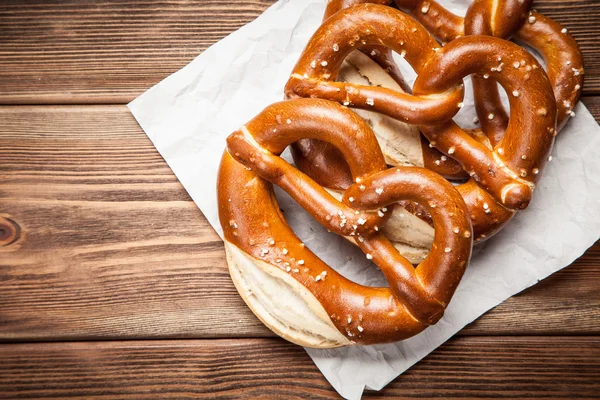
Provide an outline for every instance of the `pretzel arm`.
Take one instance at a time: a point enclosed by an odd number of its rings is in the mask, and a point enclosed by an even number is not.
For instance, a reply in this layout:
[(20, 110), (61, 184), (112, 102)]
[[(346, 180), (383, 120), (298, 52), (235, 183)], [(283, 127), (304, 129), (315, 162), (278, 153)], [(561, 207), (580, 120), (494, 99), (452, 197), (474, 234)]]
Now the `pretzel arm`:
[(394, 2), (398, 8), (405, 10), (412, 14), (421, 24), (437, 38), (444, 43), (449, 42), (464, 35), (464, 23), (462, 18), (452, 13), (433, 0), (395, 0)]
[(580, 97), (584, 79), (583, 57), (578, 44), (568, 31), (558, 23), (547, 17), (536, 12), (532, 12), (531, 15), (533, 23), (525, 23), (516, 34), (515, 38), (530, 46), (540, 53), (546, 64), (547, 74), (552, 84), (557, 106), (557, 133), (563, 128), (570, 116), (574, 116), (573, 110)]
[(418, 96), (399, 92), (382, 87), (358, 85), (345, 82), (326, 81), (308, 78), (293, 74), (290, 79), (288, 84), (294, 87), (293, 95), (301, 97), (316, 97), (337, 102), (346, 106), (372, 111), (377, 111), (399, 120), (415, 125), (436, 124), (448, 121), (460, 110), (463, 93), (461, 84), (441, 94)]

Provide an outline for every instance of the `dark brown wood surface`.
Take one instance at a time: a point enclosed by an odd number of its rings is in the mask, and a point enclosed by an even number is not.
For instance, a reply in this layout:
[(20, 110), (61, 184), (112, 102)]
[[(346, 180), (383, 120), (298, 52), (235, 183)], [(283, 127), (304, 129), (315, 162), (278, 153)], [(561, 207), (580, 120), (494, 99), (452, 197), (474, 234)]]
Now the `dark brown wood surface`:
[[(148, 88), (185, 65), (209, 46), (260, 15), (275, 0), (251, 0), (240, 2), (217, 0), (192, 1), (182, 0), (163, 1), (158, 0), (103, 1), (93, 0), (5, 0), (0, 2), (0, 104), (38, 104), (127, 103)], [(598, 44), (598, 27), (600, 23), (600, 2), (596, 0), (544, 0), (535, 2), (535, 8), (560, 21), (577, 38), (585, 56), (586, 82), (584, 90), (587, 95), (600, 94), (600, 48)]]
[[(336, 397), (303, 350), (275, 338), (246, 308), (230, 281), (225, 265), (222, 243), (123, 104), (184, 65), (211, 44), (256, 17), (274, 1), (256, 0), (237, 4), (227, 1), (141, 1), (107, 2), (89, 1), (0, 1), (0, 105), (0, 158), (0, 343), (0, 398), (28, 397), (113, 396), (118, 393), (128, 398), (172, 396), (302, 398)], [(600, 241), (571, 266), (509, 300), (464, 329), (460, 334), (375, 396), (400, 397), (600, 397)], [(585, 103), (600, 121), (600, 57), (600, 1), (550, 0), (535, 2), (537, 9), (561, 21), (578, 39), (586, 57)]]
[[(280, 339), (223, 339), (218, 340), (152, 341), (13, 344), (0, 347), (3, 371), (0, 375), (0, 398), (63, 398), (66, 392), (73, 397), (116, 398), (217, 398), (221, 399), (242, 398), (313, 399), (339, 398), (301, 348), (289, 345)], [(393, 382), (381, 392), (369, 392), (365, 398), (555, 398), (598, 398), (597, 383), (600, 373), (600, 344), (596, 337), (491, 337), (462, 337), (452, 339)]]

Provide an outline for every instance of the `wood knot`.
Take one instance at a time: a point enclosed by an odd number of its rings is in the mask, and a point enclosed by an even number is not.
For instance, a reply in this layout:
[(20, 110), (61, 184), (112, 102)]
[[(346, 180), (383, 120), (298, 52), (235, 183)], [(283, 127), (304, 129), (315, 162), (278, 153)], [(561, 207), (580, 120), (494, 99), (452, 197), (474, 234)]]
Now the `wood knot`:
[(19, 225), (13, 220), (7, 217), (0, 216), (0, 247), (8, 246), (16, 242), (20, 237), (21, 233), (21, 229)]

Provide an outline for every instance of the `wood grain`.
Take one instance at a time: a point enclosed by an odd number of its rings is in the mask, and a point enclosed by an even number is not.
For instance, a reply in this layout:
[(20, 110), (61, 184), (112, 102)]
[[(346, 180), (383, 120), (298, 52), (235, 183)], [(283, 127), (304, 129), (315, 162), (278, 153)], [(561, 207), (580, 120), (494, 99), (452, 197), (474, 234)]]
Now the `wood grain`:
[[(3, 367), (0, 373), (0, 398), (52, 398), (77, 397), (110, 398), (213, 398), (221, 399), (244, 398), (314, 399), (339, 398), (301, 348), (276, 339), (240, 339), (235, 340), (99, 342), (91, 343), (24, 344), (0, 346), (0, 357)], [(595, 337), (463, 337), (450, 340), (380, 392), (368, 392), (364, 398), (501, 398), (597, 398), (600, 388), (600, 343)]]
[[(111, 2), (86, 0), (50, 1), (0, 1), (0, 104), (72, 104), (95, 103), (126, 103), (186, 64), (211, 45), (260, 15), (275, 0), (251, 0), (243, 2), (234, 2), (223, 0), (206, 0), (200, 1), (174, 0), (167, 2), (157, 0), (115, 1)], [(585, 57), (586, 79), (585, 94), (600, 94), (600, 48), (597, 43), (600, 32), (600, 3), (596, 0), (544, 0), (535, 2), (536, 8), (562, 23), (572, 32), (579, 42)]]
[(583, 104), (585, 105), (595, 118), (596, 122), (600, 123), (600, 96), (589, 96), (587, 97), (583, 97), (582, 100)]
[[(5, 217), (4, 231), (8, 239), (12, 220), (21, 230), (3, 245), (0, 234), (0, 341), (93, 339), (259, 337), (272, 335), (249, 311), (237, 294), (227, 272), (221, 242), (125, 106), (0, 106), (0, 217)], [(574, 264), (525, 293), (507, 301), (465, 330), (462, 334), (587, 334), (600, 333), (600, 242)]]

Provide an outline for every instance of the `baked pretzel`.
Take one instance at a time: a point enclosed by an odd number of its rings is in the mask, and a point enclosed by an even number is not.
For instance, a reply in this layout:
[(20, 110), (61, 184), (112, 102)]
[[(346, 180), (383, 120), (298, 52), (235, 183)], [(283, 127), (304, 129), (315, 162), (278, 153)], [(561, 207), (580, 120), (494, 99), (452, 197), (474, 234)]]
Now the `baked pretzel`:
[[(286, 86), (286, 96), (291, 97), (319, 97), (357, 108), (373, 110), (412, 124), (418, 124), (431, 144), (447, 155), (456, 159), (471, 177), (468, 182), (457, 187), (469, 209), (476, 240), (492, 236), (508, 222), (517, 210), (526, 208), (552, 148), (555, 130), (556, 106), (550, 82), (535, 58), (518, 46), (505, 40), (484, 36), (457, 38), (442, 48), (417, 21), (399, 11), (389, 7), (371, 4), (359, 4), (341, 11), (328, 18), (312, 37), (296, 65)], [(486, 76), (500, 84), (510, 95), (511, 114), (504, 136), (495, 144), (471, 136), (450, 120), (462, 106), (462, 79), (471, 73)], [(382, 87), (363, 86), (335, 80), (344, 58), (357, 47), (366, 45), (378, 45), (390, 48), (405, 57), (418, 74), (412, 94), (398, 93)], [(329, 170), (325, 173), (336, 174), (342, 172)]]
[[(566, 29), (555, 21), (539, 13), (530, 10), (533, 0), (474, 0), (464, 18), (455, 15), (433, 0), (394, 0), (396, 6), (411, 13), (431, 33), (445, 43), (466, 35), (488, 35), (506, 39), (513, 38), (535, 49), (544, 59), (557, 104), (557, 134), (562, 129), (570, 117), (575, 115), (573, 111), (580, 98), (584, 73), (582, 54), (576, 41)], [(508, 118), (500, 99), (497, 86), (493, 80), (475, 75), (473, 81), (476, 109), (482, 129), (493, 143), (497, 143), (506, 128)], [(385, 5), (391, 4), (392, 0), (330, 0), (324, 14), (328, 17), (343, 9), (359, 4), (366, 3)], [(376, 61), (390, 71), (395, 77), (398, 73), (390, 51), (372, 54), (377, 57)], [(496, 117), (490, 120), (486, 117), (491, 113)], [(512, 67), (506, 63), (507, 68)]]
[[(352, 111), (335, 103), (318, 99), (296, 99), (273, 104), (240, 129), (228, 137), (218, 176), (219, 217), (223, 228), (228, 264), (232, 278), (240, 294), (256, 315), (275, 333), (302, 346), (324, 348), (356, 344), (369, 344), (396, 341), (415, 335), (441, 318), (467, 266), (472, 246), (472, 231), (466, 207), (459, 193), (445, 179), (426, 169), (410, 167), (388, 169), (374, 134), (366, 123)], [(317, 220), (331, 231), (351, 238), (382, 271), (390, 284), (390, 288), (362, 286), (346, 279), (328, 266), (306, 247), (287, 224), (274, 196), (272, 184), (280, 186)], [(322, 187), (278, 156), (285, 148), (301, 138), (317, 139), (334, 145), (344, 156), (356, 183), (348, 188), (342, 202), (336, 200)], [(402, 200), (418, 202), (429, 210), (435, 226), (435, 241), (427, 258), (416, 268), (401, 255), (378, 229), (389, 217), (394, 203)]]
[[(579, 99), (583, 82), (583, 64), (582, 55), (576, 42), (561, 25), (546, 17), (535, 12), (529, 12), (532, 0), (511, 0), (500, 2), (485, 0), (477, 0), (472, 3), (464, 19), (449, 12), (434, 1), (396, 0), (395, 4), (410, 11), (428, 29), (446, 43), (465, 34), (485, 34), (509, 39), (516, 31), (516, 38), (536, 49), (544, 57), (557, 102), (558, 124), (555, 135), (563, 128)], [(476, 109), (482, 129), (469, 132), (480, 141), (490, 141), (489, 145), (496, 144), (504, 133), (507, 123), (507, 114), (500, 100), (496, 83), (492, 80), (473, 75)], [(387, 148), (414, 152), (420, 149), (422, 159), (414, 165), (423, 166), (451, 179), (464, 179), (465, 174), (457, 161), (440, 153), (425, 140), (419, 144), (403, 143), (383, 149), (387, 160), (389, 153)], [(331, 147), (302, 142), (295, 146), (294, 161), (302, 168), (310, 165), (317, 175), (328, 176), (329, 182), (339, 183), (348, 179), (348, 173), (335, 175), (318, 173), (332, 170), (332, 166), (322, 163), (322, 159), (335, 160), (340, 158), (338, 153)], [(363, 46), (363, 50), (396, 81), (405, 83), (392, 57), (391, 50), (381, 46), (370, 47)], [(357, 4), (368, 3), (388, 5), (392, 0), (329, 0), (325, 14), (325, 20), (339, 11)], [(380, 136), (381, 130), (374, 126), (375, 135)], [(391, 165), (399, 165), (393, 159), (387, 161)], [(344, 169), (340, 162), (334, 168)], [(388, 137), (391, 129), (383, 130)], [(402, 84), (403, 91), (409, 91)], [(494, 114), (492, 120), (487, 117)]]
[[(447, 42), (464, 35), (490, 35), (507, 39), (512, 37), (536, 50), (544, 59), (557, 104), (557, 133), (563, 128), (570, 116), (574, 116), (573, 110), (580, 97), (584, 74), (582, 54), (577, 43), (567, 30), (558, 23), (540, 13), (530, 10), (533, 0), (475, 0), (470, 6), (464, 19), (454, 15), (434, 1), (416, 0), (395, 0), (396, 6), (410, 9), (411, 13), (429, 30), (443, 41)], [(473, 81), (477, 110), (483, 130), (493, 142), (497, 142), (506, 126), (507, 118), (499, 96), (497, 87), (493, 82), (484, 80), (483, 77), (474, 77)], [(484, 117), (492, 113), (497, 116), (492, 121)], [(508, 68), (513, 67), (506, 63)]]

